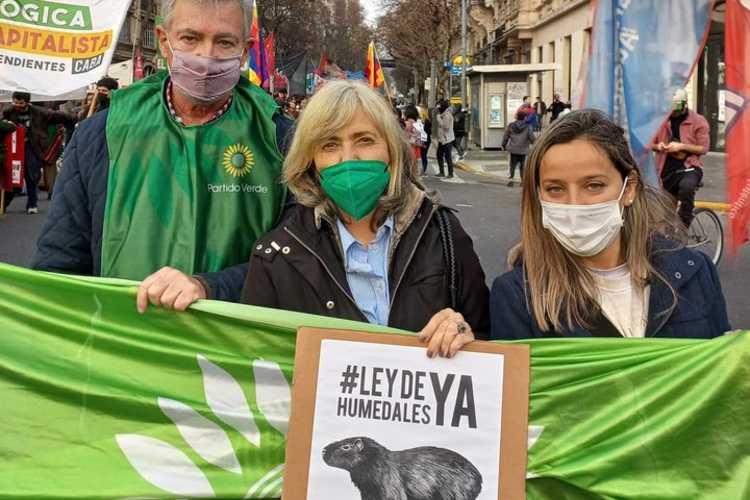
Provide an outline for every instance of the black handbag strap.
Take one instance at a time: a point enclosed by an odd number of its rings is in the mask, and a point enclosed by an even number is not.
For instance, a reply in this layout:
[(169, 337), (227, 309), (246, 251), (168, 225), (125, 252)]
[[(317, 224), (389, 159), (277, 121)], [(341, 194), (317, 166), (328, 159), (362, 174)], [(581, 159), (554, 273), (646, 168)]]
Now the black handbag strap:
[(447, 215), (447, 210), (439, 209), (436, 214), (440, 230), (444, 261), (448, 272), (448, 280), (450, 303), (450, 307), (455, 310), (457, 306), (457, 275), (455, 253), (453, 238), (453, 233), (450, 220)]

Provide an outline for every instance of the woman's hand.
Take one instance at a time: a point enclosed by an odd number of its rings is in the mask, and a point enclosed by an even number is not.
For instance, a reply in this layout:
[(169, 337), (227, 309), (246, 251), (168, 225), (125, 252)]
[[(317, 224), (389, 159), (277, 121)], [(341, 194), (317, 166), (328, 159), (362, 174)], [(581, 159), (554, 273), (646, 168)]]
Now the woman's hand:
[(186, 310), (190, 305), (198, 300), (207, 298), (207, 293), (201, 281), (178, 270), (169, 267), (165, 267), (149, 276), (141, 283), (137, 295), (137, 308), (140, 313), (145, 313), (149, 303), (153, 305), (180, 311)]
[(458, 313), (449, 308), (441, 311), (434, 315), (428, 323), (419, 334), (419, 337), (422, 342), (427, 344), (427, 356), (431, 358), (438, 356), (452, 358), (461, 348), (475, 340), (475, 337), (471, 328), (460, 313)]

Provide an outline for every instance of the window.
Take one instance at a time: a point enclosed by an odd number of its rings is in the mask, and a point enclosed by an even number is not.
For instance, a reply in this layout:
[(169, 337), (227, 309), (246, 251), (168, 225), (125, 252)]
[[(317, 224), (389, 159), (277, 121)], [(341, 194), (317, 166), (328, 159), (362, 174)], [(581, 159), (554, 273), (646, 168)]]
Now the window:
[(123, 43), (131, 43), (131, 19), (128, 15), (124, 22), (121, 30), (119, 35), (118, 42)]
[(149, 20), (144, 22), (143, 33), (142, 35), (143, 45), (144, 48), (152, 49), (156, 48), (155, 37), (155, 27), (154, 22)]

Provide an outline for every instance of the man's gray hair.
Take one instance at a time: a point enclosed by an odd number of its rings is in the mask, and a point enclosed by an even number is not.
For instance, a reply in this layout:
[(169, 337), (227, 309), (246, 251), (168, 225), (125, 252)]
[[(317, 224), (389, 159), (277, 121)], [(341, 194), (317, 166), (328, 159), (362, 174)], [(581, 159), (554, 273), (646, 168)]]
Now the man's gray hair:
[[(243, 12), (244, 21), (243, 28), (243, 41), (248, 39), (250, 35), (250, 26), (252, 22), (252, 0), (188, 0), (197, 3), (218, 5), (219, 3), (234, 2), (238, 2), (240, 5)], [(161, 0), (161, 14), (163, 17), (163, 26), (168, 28), (171, 21), (173, 11), (178, 0)]]

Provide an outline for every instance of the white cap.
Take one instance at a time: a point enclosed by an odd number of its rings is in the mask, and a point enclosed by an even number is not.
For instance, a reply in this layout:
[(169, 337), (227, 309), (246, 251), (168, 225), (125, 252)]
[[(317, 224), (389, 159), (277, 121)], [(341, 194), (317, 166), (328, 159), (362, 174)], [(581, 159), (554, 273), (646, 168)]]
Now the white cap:
[(680, 88), (675, 91), (675, 92), (672, 99), (673, 102), (685, 102), (688, 100), (687, 93), (685, 89)]

